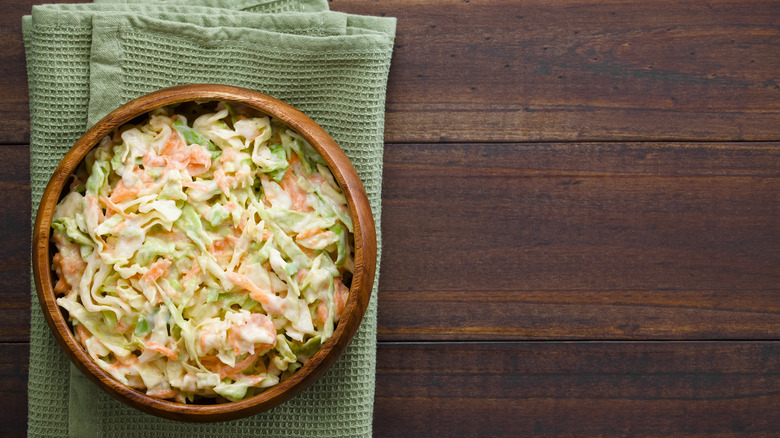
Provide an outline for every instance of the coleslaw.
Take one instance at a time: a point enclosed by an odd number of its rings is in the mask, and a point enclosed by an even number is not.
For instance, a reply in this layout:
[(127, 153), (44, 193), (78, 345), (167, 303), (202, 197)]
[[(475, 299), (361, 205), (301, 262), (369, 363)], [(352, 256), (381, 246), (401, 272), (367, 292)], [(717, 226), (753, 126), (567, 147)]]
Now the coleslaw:
[(186, 103), (156, 110), (137, 123), (125, 125), (104, 138), (86, 157), (74, 175), (69, 193), (57, 204), (52, 221), (52, 239), (57, 249), (52, 265), (59, 279), (55, 287), (58, 306), (67, 311), (75, 336), (95, 363), (120, 382), (155, 397), (189, 404), (206, 396), (220, 402), (245, 399), (281, 382), (306, 363), (332, 334), (344, 308), (354, 267), (352, 223), (345, 197), (321, 156), (299, 135), (280, 122), (234, 102)]

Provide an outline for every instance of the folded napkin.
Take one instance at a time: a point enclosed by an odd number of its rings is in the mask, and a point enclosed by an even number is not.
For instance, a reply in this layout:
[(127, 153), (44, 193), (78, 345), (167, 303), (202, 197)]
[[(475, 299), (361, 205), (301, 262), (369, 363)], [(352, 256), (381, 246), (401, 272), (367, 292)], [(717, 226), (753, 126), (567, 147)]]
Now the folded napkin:
[[(395, 19), (351, 15), (328, 11), (327, 0), (205, 0), (193, 1), (106, 0), (90, 4), (36, 6), (23, 22), (30, 91), (31, 192), (34, 218), (43, 190), (59, 160), (87, 128), (120, 104), (153, 90), (186, 83), (222, 83), (254, 89), (286, 101), (306, 113), (328, 131), (350, 157), (366, 187), (379, 234), (385, 93), (395, 30)], [(376, 341), (377, 279), (364, 320), (348, 349), (322, 378), (293, 399), (269, 411), (232, 422), (201, 424), (180, 423), (141, 413), (111, 398), (72, 366), (55, 341), (45, 323), (32, 285), (28, 436), (149, 436), (228, 437), (253, 436), (282, 437), (371, 436), (372, 427)]]

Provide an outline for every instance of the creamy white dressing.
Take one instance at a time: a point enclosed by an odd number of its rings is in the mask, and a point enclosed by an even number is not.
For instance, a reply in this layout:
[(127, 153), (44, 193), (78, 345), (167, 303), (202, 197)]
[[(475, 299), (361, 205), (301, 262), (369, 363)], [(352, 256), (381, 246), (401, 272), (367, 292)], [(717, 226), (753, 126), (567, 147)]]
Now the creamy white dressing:
[(139, 125), (124, 127), (106, 138), (88, 155), (85, 166), (75, 174), (73, 188), (54, 209), (53, 240), (59, 251), (53, 262), (59, 278), (57, 303), (68, 311), (77, 336), (93, 360), (117, 380), (145, 391), (149, 395), (187, 403), (199, 397), (218, 397), (221, 401), (244, 399), (284, 380), (302, 366), (331, 334), (338, 319), (333, 286), (352, 270), (351, 220), (345, 198), (322, 159), (302, 137), (267, 116), (219, 102), (189, 107), (196, 115), (191, 123), (173, 108), (158, 109)]

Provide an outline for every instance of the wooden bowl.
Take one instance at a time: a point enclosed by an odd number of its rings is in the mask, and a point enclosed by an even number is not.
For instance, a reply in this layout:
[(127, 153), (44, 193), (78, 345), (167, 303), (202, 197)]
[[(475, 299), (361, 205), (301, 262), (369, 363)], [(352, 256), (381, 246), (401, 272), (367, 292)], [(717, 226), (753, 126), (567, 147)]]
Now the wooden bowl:
[[(122, 106), (109, 114), (87, 131), (67, 153), (54, 172), (43, 195), (35, 221), (32, 254), (34, 278), (40, 303), (45, 317), (55, 337), (67, 355), (85, 375), (115, 398), (142, 411), (169, 419), (197, 422), (221, 421), (239, 418), (269, 409), (291, 398), (320, 377), (346, 348), (359, 326), (369, 302), (376, 268), (376, 238), (375, 225), (365, 190), (352, 164), (334, 140), (316, 123), (298, 110), (274, 98), (254, 91), (230, 86), (199, 84), (168, 88), (145, 95)], [(74, 337), (63, 310), (56, 303), (53, 283), (52, 260), (53, 254), (50, 236), (53, 211), (61, 197), (69, 177), (88, 152), (108, 133), (138, 116), (163, 106), (196, 100), (201, 101), (221, 100), (242, 103), (280, 120), (307, 140), (324, 158), (346, 197), (354, 225), (355, 270), (348, 299), (341, 317), (332, 336), (310, 360), (292, 376), (258, 395), (241, 401), (217, 404), (183, 404), (151, 397), (120, 383), (94, 363)]]

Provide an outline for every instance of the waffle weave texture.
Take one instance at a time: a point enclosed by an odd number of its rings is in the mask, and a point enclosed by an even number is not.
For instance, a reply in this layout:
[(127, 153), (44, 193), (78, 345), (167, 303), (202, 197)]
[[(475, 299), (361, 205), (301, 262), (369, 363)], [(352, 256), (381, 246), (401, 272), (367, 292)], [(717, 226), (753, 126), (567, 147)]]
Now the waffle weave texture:
[[(49, 177), (63, 155), (89, 127), (114, 108), (138, 96), (165, 87), (190, 83), (218, 83), (250, 88), (283, 100), (308, 114), (337, 141), (353, 163), (364, 184), (375, 218), (381, 256), (380, 216), (385, 93), (395, 31), (395, 19), (351, 15), (328, 11), (327, 0), (212, 0), (184, 1), (114, 0), (85, 4), (36, 6), (23, 22), (29, 81), (31, 122), (30, 143), (32, 207), (33, 219)], [(371, 436), (376, 355), (377, 276), (365, 318), (347, 350), (322, 378), (291, 400), (267, 412), (231, 422), (199, 424), (182, 423), (148, 415), (120, 403), (86, 379), (68, 360), (48, 330), (32, 284), (28, 436), (98, 436), (128, 437), (171, 436), (206, 437), (326, 437)]]

